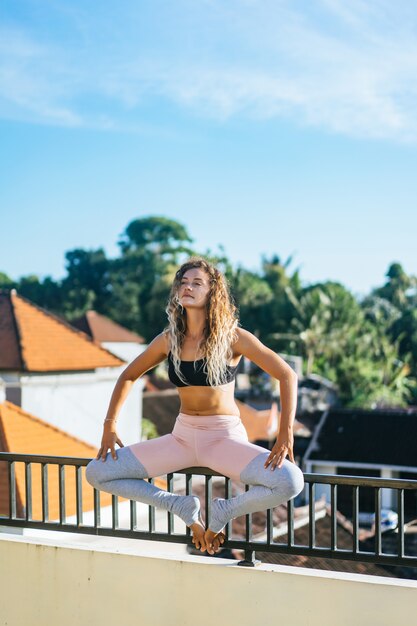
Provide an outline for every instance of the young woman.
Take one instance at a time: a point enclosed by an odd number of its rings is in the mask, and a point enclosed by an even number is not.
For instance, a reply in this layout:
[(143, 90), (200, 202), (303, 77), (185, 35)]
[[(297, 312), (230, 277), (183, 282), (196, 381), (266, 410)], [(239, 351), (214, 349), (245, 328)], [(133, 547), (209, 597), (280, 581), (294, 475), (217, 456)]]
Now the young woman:
[[(169, 322), (167, 328), (152, 340), (147, 349), (125, 368), (115, 386), (104, 423), (101, 445), (96, 458), (87, 465), (86, 476), (89, 483), (98, 489), (168, 510), (179, 516), (191, 530), (195, 547), (210, 554), (217, 552), (226, 537), (222, 531), (228, 521), (241, 515), (271, 508), (296, 496), (304, 486), (303, 474), (293, 460), (293, 426), (297, 397), (297, 376), (286, 362), (249, 332), (238, 326), (237, 311), (231, 299), (225, 277), (218, 269), (202, 258), (194, 257), (179, 267), (174, 279), (166, 311)], [(125, 447), (116, 433), (116, 420), (121, 407), (134, 381), (167, 358), (169, 379), (178, 387), (181, 403), (180, 411), (171, 434)], [(249, 442), (234, 399), (235, 373), (242, 355), (248, 358), (280, 382), (282, 409), (277, 439), (271, 451)], [(212, 514), (209, 528), (205, 529), (200, 516), (200, 502), (197, 496), (172, 494), (147, 482), (144, 478), (159, 476), (192, 466), (208, 467), (228, 477), (253, 486), (246, 492), (229, 499), (215, 498), (212, 503)], [(121, 447), (116, 454), (115, 443)]]

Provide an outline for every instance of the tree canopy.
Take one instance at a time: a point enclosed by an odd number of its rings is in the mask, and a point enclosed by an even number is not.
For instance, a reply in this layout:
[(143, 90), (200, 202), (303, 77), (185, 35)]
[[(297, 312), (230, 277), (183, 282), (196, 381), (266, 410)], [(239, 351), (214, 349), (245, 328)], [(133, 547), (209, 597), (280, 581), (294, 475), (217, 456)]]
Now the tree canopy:
[(417, 401), (417, 277), (406, 274), (400, 263), (394, 262), (388, 267), (385, 284), (375, 289), (360, 301), (338, 282), (330, 281), (302, 286), (298, 268), (291, 270), (293, 257), (283, 260), (277, 255), (262, 258), (259, 272), (232, 265), (221, 244), (217, 252), (196, 250), (186, 227), (178, 221), (164, 217), (150, 216), (130, 221), (118, 240), (120, 252), (116, 258), (108, 258), (102, 248), (87, 250), (78, 248), (65, 252), (66, 276), (57, 282), (48, 276), (41, 281), (37, 275), (30, 274), (14, 281), (0, 270), (0, 288), (7, 289), (15, 288), (21, 295), (71, 321), (91, 308), (141, 335), (149, 342), (166, 324), (166, 305), (171, 284), (178, 265), (195, 253), (217, 264), (229, 281), (232, 294), (239, 310), (241, 324), (275, 351), (303, 356), (304, 375), (315, 373), (327, 377), (338, 385), (341, 399), (345, 406), (371, 407), (380, 406), (406, 406)]

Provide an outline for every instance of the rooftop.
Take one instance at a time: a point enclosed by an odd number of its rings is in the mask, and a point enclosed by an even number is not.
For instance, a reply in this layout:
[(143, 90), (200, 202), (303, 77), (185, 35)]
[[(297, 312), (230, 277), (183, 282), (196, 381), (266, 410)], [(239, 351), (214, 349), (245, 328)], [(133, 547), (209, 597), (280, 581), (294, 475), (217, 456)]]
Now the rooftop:
[(336, 463), (353, 463), (387, 465), (401, 467), (416, 467), (417, 409), (386, 409), (370, 410), (333, 408), (323, 414), (312, 441), (304, 460), (334, 461)]
[(98, 343), (109, 342), (126, 342), (143, 344), (145, 341), (143, 337), (127, 329), (105, 316), (93, 310), (88, 310), (83, 316), (71, 321), (72, 325), (85, 333)]
[(64, 320), (30, 301), (17, 293), (15, 289), (9, 291), (0, 289), (0, 370), (23, 372), (53, 372), (90, 370), (105, 367), (121, 367), (125, 362), (117, 357), (94, 341), (86, 334), (76, 329)]
[[(97, 449), (89, 444), (31, 414), (10, 402), (0, 403), (0, 451), (21, 453), (81, 457), (91, 458), (97, 454)], [(59, 500), (58, 467), (49, 465), (49, 483), (48, 487), (49, 505), (49, 515), (53, 518), (59, 518)], [(15, 468), (16, 482), (16, 512), (19, 517), (23, 515), (25, 500), (25, 469), (23, 464), (17, 463)], [(42, 478), (39, 466), (32, 466), (32, 488), (34, 496), (32, 508), (34, 517), (41, 517), (42, 513), (41, 486)], [(65, 486), (67, 497), (66, 509), (68, 515), (73, 515), (76, 511), (76, 505), (75, 480), (73, 472), (67, 471), (65, 478)], [(7, 487), (7, 468), (4, 463), (0, 463), (0, 514), (5, 514), (9, 506), (9, 491)], [(88, 511), (93, 509), (93, 492), (83, 477), (84, 496), (83, 501), (83, 510)], [(108, 506), (111, 502), (111, 495), (103, 492), (101, 496), (103, 503)]]

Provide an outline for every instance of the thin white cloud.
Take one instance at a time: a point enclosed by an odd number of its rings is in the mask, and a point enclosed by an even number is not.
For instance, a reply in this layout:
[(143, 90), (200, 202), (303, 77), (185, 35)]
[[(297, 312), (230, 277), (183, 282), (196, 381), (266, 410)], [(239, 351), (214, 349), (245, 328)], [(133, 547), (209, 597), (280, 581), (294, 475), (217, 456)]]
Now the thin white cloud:
[[(400, 0), (395, 5), (385, 0), (321, 0), (315, 3), (307, 2), (298, 11), (290, 0), (237, 0), (196, 3), (178, 0), (175, 14), (164, 15), (171, 5), (161, 3), (159, 16), (153, 8), (153, 19), (135, 13), (135, 4), (129, 6), (114, 25), (114, 32), (121, 34), (123, 21), (128, 25), (125, 38), (106, 44), (93, 36), (95, 20), (105, 34), (111, 33), (113, 23), (98, 17), (75, 11), (74, 33), (82, 33), (82, 44), (77, 48), (75, 35), (62, 43), (54, 40), (39, 45), (34, 34), (4, 27), (0, 42), (0, 115), (46, 123), (116, 129), (128, 125), (140, 125), (142, 106), (159, 100), (173, 103), (202, 117), (217, 118), (223, 122), (233, 116), (269, 119), (285, 117), (297, 123), (357, 137), (387, 138), (398, 141), (417, 142), (417, 39), (416, 34), (417, 10)], [(146, 27), (155, 33), (155, 38), (145, 36)], [(142, 29), (137, 37), (131, 23)], [(166, 26), (163, 17), (172, 19)]]
[(71, 93), (71, 85), (74, 81), (63, 78), (68, 69), (56, 61), (59, 51), (47, 46), (41, 45), (18, 30), (2, 28), (0, 32), (0, 113), (3, 117), (27, 121), (44, 122), (67, 126), (77, 126), (81, 124), (81, 117), (65, 103), (66, 99)]

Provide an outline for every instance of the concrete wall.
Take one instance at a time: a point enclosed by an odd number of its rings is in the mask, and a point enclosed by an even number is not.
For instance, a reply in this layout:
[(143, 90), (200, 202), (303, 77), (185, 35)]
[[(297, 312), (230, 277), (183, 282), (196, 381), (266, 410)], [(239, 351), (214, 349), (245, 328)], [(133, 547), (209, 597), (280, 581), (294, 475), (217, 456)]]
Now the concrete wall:
[(252, 626), (256, 624), (287, 624), (309, 626), (389, 626), (409, 623), (414, 612), (417, 582), (387, 578), (322, 571), (265, 564), (255, 568), (243, 568), (226, 559), (192, 556), (178, 557), (144, 555), (140, 553), (140, 540), (136, 541), (136, 549), (93, 549), (87, 545), (69, 546), (59, 541), (33, 539), (1, 534), (0, 541), (1, 626), (98, 626), (104, 624), (120, 624), (124, 626), (213, 626)]

